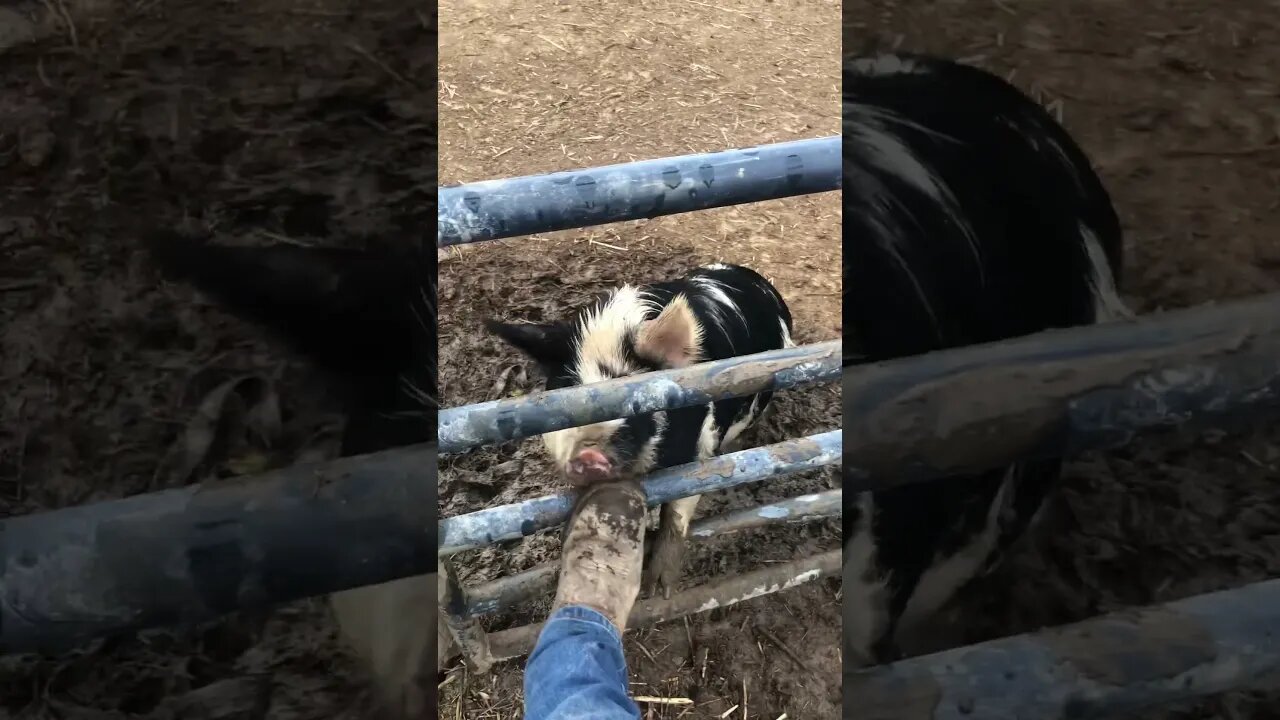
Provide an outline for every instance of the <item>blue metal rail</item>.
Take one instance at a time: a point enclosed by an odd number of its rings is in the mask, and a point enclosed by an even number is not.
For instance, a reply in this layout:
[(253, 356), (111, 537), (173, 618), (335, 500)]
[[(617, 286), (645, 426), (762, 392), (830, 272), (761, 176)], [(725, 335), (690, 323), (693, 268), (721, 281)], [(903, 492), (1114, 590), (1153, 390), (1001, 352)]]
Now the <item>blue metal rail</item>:
[(844, 696), (856, 702), (858, 720), (993, 720), (1099, 718), (1148, 706), (1200, 697), (1237, 688), (1280, 671), (1280, 579), (1199, 596), (1163, 605), (1124, 611), (1036, 633), (1006, 638), (844, 674)]
[(438, 189), (438, 247), (660, 216), (834, 190), (841, 187), (841, 136), (834, 136), (724, 151), (647, 160), (579, 170), (478, 182)]
[(1166, 428), (1238, 427), (1254, 423), (1275, 423), (1280, 416), (1280, 292), (1216, 305), (1177, 310), (1130, 321), (1044, 332), (1003, 342), (960, 348), (845, 369), (841, 388), (846, 440), (842, 474), (850, 491), (863, 491), (979, 471), (1026, 459), (1066, 456), (1128, 444), (1141, 433)]
[[(639, 598), (627, 622), (628, 630), (656, 624), (696, 613), (725, 608), (732, 605), (786, 590), (824, 578), (837, 576), (840, 570), (841, 550), (837, 548), (808, 557), (774, 565), (690, 588), (669, 597)], [(499, 661), (516, 658), (531, 651), (542, 628), (541, 622), (490, 633), (485, 639), (483, 651), (488, 661)]]
[(61, 652), (93, 639), (180, 622), (203, 622), (243, 608), (257, 608), (431, 572), (437, 515), (437, 454), (434, 445), (418, 445), (318, 464), (302, 464), (253, 477), (228, 479), (0, 520), (0, 653)]
[[(661, 470), (648, 476), (644, 483), (649, 505), (654, 506), (681, 498), (804, 471), (838, 463), (842, 449), (841, 431), (836, 430), (804, 438), (720, 456), (704, 462), (687, 464)], [(486, 509), (444, 519), (439, 524), (439, 555), (446, 556), (500, 542), (517, 539), (564, 522), (572, 506), (573, 496), (567, 494), (537, 498), (519, 503)]]
[[(828, 518), (839, 518), (842, 513), (842, 490), (834, 489), (819, 493), (802, 495), (766, 505), (742, 509), (693, 521), (688, 537), (702, 540), (743, 530), (781, 522), (791, 523)], [(558, 560), (466, 589), (468, 615), (481, 616), (509, 609), (553, 590), (560, 568)]]
[(581, 386), (533, 394), (526, 397), (486, 402), (441, 410), (437, 424), (441, 453), (456, 453), (481, 445), (510, 440), (603, 421), (749, 395), (768, 390), (780, 390), (808, 384), (838, 381), (841, 371), (841, 340), (835, 340), (811, 345), (731, 358), (681, 369), (655, 372)]

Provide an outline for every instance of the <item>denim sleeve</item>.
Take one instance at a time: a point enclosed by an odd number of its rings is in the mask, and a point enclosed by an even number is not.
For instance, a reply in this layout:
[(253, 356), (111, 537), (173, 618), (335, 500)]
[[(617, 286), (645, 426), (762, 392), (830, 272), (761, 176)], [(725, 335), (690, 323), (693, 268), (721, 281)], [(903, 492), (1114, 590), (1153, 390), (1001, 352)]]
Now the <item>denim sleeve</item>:
[(639, 708), (628, 694), (628, 673), (620, 635), (614, 625), (599, 612), (582, 606), (567, 606), (559, 609), (549, 617), (527, 662), (524, 679), (526, 720), (641, 720)]

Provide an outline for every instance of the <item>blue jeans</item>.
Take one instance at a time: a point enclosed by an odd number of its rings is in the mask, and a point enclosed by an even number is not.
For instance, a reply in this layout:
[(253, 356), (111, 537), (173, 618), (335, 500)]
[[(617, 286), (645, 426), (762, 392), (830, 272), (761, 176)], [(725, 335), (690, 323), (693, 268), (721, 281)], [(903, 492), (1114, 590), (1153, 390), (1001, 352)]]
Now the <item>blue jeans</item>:
[(641, 720), (639, 708), (628, 694), (628, 673), (620, 635), (616, 627), (601, 613), (586, 607), (569, 605), (559, 609), (549, 617), (527, 662), (524, 681), (525, 697), (525, 720)]

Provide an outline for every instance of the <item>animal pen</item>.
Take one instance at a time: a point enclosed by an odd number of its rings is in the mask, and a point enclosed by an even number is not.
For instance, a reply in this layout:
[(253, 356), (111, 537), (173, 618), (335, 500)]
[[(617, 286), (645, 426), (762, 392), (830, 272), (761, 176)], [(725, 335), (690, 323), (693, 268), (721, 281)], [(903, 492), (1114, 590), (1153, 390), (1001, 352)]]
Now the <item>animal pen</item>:
[[(1142, 432), (1173, 427), (1225, 427), (1280, 420), (1280, 295), (1270, 295), (1110, 324), (1049, 332), (1005, 342), (840, 369), (838, 342), (822, 344), (442, 411), (439, 432), (445, 453), (615, 417), (842, 378), (845, 428), (655, 473), (645, 484), (653, 504), (842, 461), (843, 480), (854, 492), (931, 479), (1038, 456), (1066, 455), (1124, 445)], [(564, 522), (570, 506), (567, 496), (541, 498), (436, 521), (436, 447), (425, 445), (0, 520), (0, 654), (58, 651), (107, 635), (188, 622), (435, 571), (437, 557), (518, 537)], [(1082, 718), (1239, 688), (1280, 671), (1280, 580), (1274, 580), (848, 673), (843, 688), (859, 719)], [(440, 246), (838, 189), (838, 137), (757, 148), (440, 189)], [(468, 589), (449, 579), (445, 615), (466, 656), (477, 666), (524, 653), (537, 635), (533, 626), (483, 634), (476, 619), (552, 588), (555, 568), (543, 567)], [(636, 605), (636, 624), (658, 621), (760, 595), (836, 572), (841, 561), (837, 550)], [(775, 521), (839, 515), (842, 495), (838, 490), (702, 520), (691, 531), (695, 538)]]
[[(856, 493), (996, 467), (1018, 460), (1069, 455), (1127, 444), (1140, 433), (1165, 428), (1228, 427), (1280, 418), (1280, 294), (1104, 325), (1041, 333), (1025, 338), (843, 369), (843, 415), (854, 423), (837, 431), (657, 472), (645, 484), (652, 504), (827, 464), (840, 453), (845, 486)], [(865, 720), (927, 720), (980, 718), (1086, 718), (1235, 689), (1280, 671), (1280, 579), (1157, 606), (1104, 615), (1084, 622), (844, 673), (845, 716)], [(442, 246), (839, 188), (834, 138), (441, 189), (439, 237)], [(833, 379), (835, 342), (443, 411), (439, 438), (446, 452), (629, 415)], [(484, 634), (476, 617), (515, 605), (554, 587), (554, 566), (544, 566), (478, 587), (464, 589), (445, 572), (447, 622), (464, 655), (478, 667), (527, 652), (536, 638), (537, 625)], [(640, 602), (635, 611), (636, 624), (660, 621), (756, 597), (836, 572), (838, 551), (705, 585), (668, 599)], [(439, 538), (441, 556), (529, 534), (565, 521), (571, 499), (561, 495), (442, 519)], [(840, 515), (843, 489), (695, 522), (694, 537), (776, 521)], [(754, 161), (762, 187), (715, 186), (717, 178), (746, 179)]]
[[(641, 161), (583, 170), (465, 184), (438, 191), (438, 247), (733, 205), (839, 189), (841, 141), (837, 136), (720, 152)], [(837, 340), (535, 394), (442, 410), (438, 424), (441, 453), (458, 453), (475, 447), (613, 419), (839, 379), (842, 343)], [(560, 494), (440, 519), (439, 542), (445, 598), (442, 615), (465, 659), (481, 672), (497, 661), (517, 657), (531, 650), (541, 626), (535, 624), (489, 633), (480, 628), (479, 617), (517, 606), (554, 588), (558, 566), (550, 563), (476, 587), (462, 588), (448, 558), (456, 553), (523, 537), (566, 521), (573, 498)], [(650, 505), (835, 464), (841, 457), (841, 431), (836, 430), (654, 472), (643, 481)], [(641, 626), (733, 604), (838, 573), (841, 553), (838, 549), (696, 587), (666, 598), (639, 601), (628, 624)], [(768, 524), (840, 516), (842, 491), (835, 489), (697, 521), (690, 529), (691, 540)]]
[[(1017, 460), (1077, 454), (1125, 445), (1142, 432), (1172, 428), (1243, 427), (1280, 418), (1280, 293), (1107, 324), (1046, 332), (1023, 338), (844, 369), (842, 401), (845, 421), (844, 488), (858, 492), (995, 467)], [(859, 720), (931, 720), (971, 718), (1089, 718), (1236, 689), (1280, 672), (1280, 579), (1155, 606), (1122, 611), (1063, 626), (846, 673), (842, 687), (846, 698), (856, 698)]]

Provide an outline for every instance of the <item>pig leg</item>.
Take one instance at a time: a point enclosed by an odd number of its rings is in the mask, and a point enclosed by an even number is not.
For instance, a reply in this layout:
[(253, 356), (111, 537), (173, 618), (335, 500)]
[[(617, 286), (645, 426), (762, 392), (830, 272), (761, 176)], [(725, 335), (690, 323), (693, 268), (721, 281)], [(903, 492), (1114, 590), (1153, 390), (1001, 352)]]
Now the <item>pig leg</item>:
[(876, 664), (877, 642), (885, 636), (888, 617), (888, 589), (884, 578), (876, 570), (877, 545), (870, 518), (875, 514), (872, 493), (860, 493), (845, 520), (853, 530), (844, 544), (842, 557), (843, 565), (842, 593), (844, 660), (845, 668), (860, 668)]
[(437, 629), (438, 601), (433, 598), (437, 574), (403, 578), (378, 585), (356, 588), (331, 595), (330, 602), (340, 633), (368, 668), (392, 716), (400, 718), (424, 717), (432, 702), (431, 691), (426, 675), (431, 661), (427, 656), (431, 649), (433, 632), (437, 643), (441, 639)]
[(701, 496), (693, 496), (668, 503), (662, 506), (658, 532), (654, 536), (645, 572), (645, 585), (653, 594), (661, 589), (665, 598), (669, 596), (678, 583), (681, 574), (684, 551), (690, 524)]

